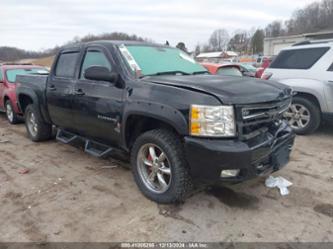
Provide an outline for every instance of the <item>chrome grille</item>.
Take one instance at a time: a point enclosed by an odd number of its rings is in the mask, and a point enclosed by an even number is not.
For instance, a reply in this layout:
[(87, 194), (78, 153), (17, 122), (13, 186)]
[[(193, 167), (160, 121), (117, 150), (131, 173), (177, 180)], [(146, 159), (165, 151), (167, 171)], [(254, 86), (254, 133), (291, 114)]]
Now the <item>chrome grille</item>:
[(269, 130), (279, 124), (283, 118), (283, 114), (289, 107), (291, 103), (291, 97), (283, 100), (275, 102), (257, 104), (253, 105), (247, 105), (237, 106), (238, 118), (238, 130), (241, 140), (249, 140), (255, 137), (270, 131)]
[(257, 120), (264, 119), (273, 119), (281, 116), (289, 107), (291, 103), (291, 99), (287, 99), (287, 100), (281, 102), (266, 104), (262, 104), (250, 106), (246, 106), (242, 108), (242, 119), (245, 121)]

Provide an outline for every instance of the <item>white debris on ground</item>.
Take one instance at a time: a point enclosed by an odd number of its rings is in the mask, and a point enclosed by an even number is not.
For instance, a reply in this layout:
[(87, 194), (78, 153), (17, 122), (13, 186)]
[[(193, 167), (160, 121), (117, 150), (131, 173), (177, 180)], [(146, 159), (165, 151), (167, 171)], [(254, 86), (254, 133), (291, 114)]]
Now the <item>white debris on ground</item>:
[(292, 184), (291, 182), (280, 176), (278, 177), (269, 176), (266, 180), (265, 183), (266, 187), (271, 188), (275, 188), (275, 187), (279, 188), (281, 196), (285, 196), (289, 194), (288, 186), (289, 188)]

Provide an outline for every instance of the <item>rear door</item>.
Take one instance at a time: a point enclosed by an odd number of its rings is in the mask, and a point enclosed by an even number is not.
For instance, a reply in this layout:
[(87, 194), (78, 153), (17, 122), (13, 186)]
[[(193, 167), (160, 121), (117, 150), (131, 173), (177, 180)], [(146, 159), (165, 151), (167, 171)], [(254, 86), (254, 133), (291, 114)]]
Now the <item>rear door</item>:
[(115, 69), (112, 57), (109, 51), (101, 47), (92, 46), (87, 48), (82, 59), (80, 70), (75, 88), (75, 93), (73, 109), (75, 118), (75, 124), (81, 134), (85, 136), (107, 144), (117, 145), (120, 139), (120, 123), (123, 105), (123, 89), (117, 87), (109, 82), (88, 80), (84, 76), (84, 71), (91, 66), (102, 66), (107, 68), (111, 71), (114, 71)]
[(48, 82), (47, 87), (47, 97), (48, 109), (52, 122), (56, 125), (62, 128), (66, 129), (71, 130), (75, 129), (74, 123), (73, 112), (73, 92), (75, 81), (75, 73), (77, 69), (80, 52), (79, 50), (69, 50), (67, 51), (62, 51), (59, 55), (56, 63), (53, 69)]

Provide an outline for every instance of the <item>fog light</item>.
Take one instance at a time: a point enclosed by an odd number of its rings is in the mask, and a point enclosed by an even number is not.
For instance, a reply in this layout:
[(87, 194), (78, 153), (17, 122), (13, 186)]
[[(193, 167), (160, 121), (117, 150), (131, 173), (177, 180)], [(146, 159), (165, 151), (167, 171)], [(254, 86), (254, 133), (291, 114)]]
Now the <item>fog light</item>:
[(234, 169), (232, 170), (222, 170), (221, 173), (221, 177), (224, 178), (236, 177), (239, 174), (240, 170), (238, 169)]

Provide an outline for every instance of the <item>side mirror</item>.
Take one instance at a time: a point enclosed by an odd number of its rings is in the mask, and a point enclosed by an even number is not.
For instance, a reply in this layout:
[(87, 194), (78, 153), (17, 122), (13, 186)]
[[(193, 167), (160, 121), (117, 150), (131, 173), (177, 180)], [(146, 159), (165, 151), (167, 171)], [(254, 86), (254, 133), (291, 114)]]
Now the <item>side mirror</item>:
[(87, 68), (84, 73), (84, 76), (86, 79), (98, 81), (106, 81), (112, 83), (116, 83), (118, 80), (118, 74), (116, 73), (112, 73), (108, 68), (100, 66), (93, 66), (88, 68)]

